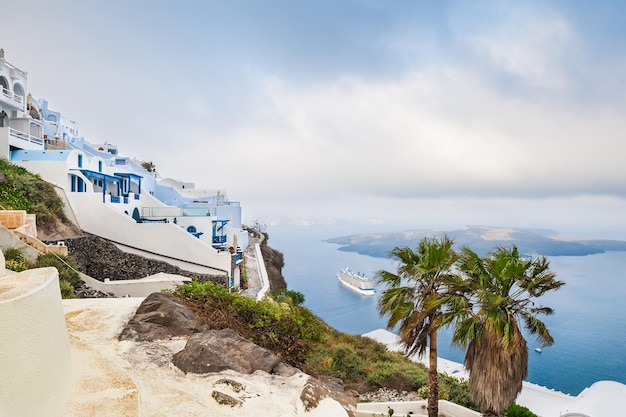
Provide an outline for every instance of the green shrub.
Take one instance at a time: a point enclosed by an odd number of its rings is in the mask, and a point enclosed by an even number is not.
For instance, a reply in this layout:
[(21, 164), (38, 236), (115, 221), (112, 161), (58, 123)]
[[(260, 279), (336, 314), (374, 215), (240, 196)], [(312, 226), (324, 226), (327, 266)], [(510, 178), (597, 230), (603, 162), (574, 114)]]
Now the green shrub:
[(50, 253), (45, 254), (39, 255), (35, 263), (35, 268), (51, 267), (55, 267), (59, 274), (59, 282), (61, 290), (62, 298), (74, 298), (74, 287), (80, 280), (80, 274), (77, 272), (79, 268), (73, 258)]
[(368, 382), (376, 387), (385, 387), (399, 390), (414, 391), (418, 390), (427, 383), (427, 374), (424, 369), (413, 367), (409, 367), (401, 362), (392, 362), (385, 361), (378, 362), (373, 370), (368, 376)]
[(440, 399), (445, 399), (452, 402), (477, 411), (479, 409), (473, 401), (469, 392), (467, 381), (460, 381), (456, 378), (445, 374), (439, 374), (439, 383), (440, 391), (444, 393), (445, 398), (440, 395)]
[(270, 295), (275, 301), (280, 302), (286, 302), (290, 304), (295, 306), (302, 305), (305, 300), (305, 296), (301, 293), (296, 291), (285, 289), (279, 289), (281, 290), (271, 292)]
[(510, 417), (537, 417), (537, 415), (527, 408), (514, 403), (506, 410), (505, 416)]
[(29, 269), (29, 265), (27, 264), (21, 263), (17, 261), (13, 260), (7, 260), (9, 261), (5, 261), (5, 268), (12, 271), (19, 272)]
[(63, 211), (63, 203), (57, 194), (53, 186), (41, 179), (38, 175), (31, 173), (22, 167), (12, 164), (5, 159), (0, 158), (0, 203), (6, 210), (23, 210), (37, 215), (37, 225), (43, 227), (49, 226), (56, 219), (63, 221), (67, 220)]
[(68, 281), (60, 280), (59, 282), (61, 294), (62, 298), (65, 299), (75, 298), (74, 288)]
[(59, 273), (59, 280), (66, 281), (71, 285), (75, 285), (80, 281), (80, 277), (77, 271), (79, 268), (74, 259), (68, 256), (62, 256), (50, 253), (39, 255), (35, 263), (35, 267), (39, 268), (46, 267), (55, 267)]
[(13, 271), (20, 272), (31, 268), (30, 262), (26, 259), (20, 250), (15, 248), (10, 247), (4, 250), (5, 264), (5, 268)]
[(287, 362), (295, 366), (301, 365), (312, 344), (323, 340), (326, 326), (306, 308), (285, 303), (279, 303), (272, 300), (257, 301), (230, 292), (226, 289), (210, 282), (200, 283), (196, 281), (177, 286), (173, 294), (192, 307), (212, 327), (218, 329), (229, 327), (253, 342), (279, 355)]

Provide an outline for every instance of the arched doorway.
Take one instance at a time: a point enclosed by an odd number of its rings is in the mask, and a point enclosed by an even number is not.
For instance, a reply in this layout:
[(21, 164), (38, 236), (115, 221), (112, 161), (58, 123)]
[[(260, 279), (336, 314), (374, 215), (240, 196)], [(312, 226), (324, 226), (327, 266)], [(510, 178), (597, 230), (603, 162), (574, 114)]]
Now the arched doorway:
[(141, 223), (141, 217), (139, 213), (139, 211), (137, 207), (136, 206), (133, 210), (132, 217), (137, 223)]
[(13, 88), (14, 94), (16, 96), (18, 96), (22, 99), (17, 99), (17, 97), (14, 98), (19, 102), (24, 103), (25, 91), (21, 84), (19, 83), (15, 83)]

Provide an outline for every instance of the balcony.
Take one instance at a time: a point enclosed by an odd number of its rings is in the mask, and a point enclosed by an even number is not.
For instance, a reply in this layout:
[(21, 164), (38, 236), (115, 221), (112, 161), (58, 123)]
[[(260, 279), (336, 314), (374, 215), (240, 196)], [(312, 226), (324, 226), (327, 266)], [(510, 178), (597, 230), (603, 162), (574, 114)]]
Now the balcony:
[(10, 105), (16, 109), (24, 110), (24, 97), (1, 86), (0, 100)]
[(44, 149), (44, 139), (21, 131), (14, 128), (9, 128), (10, 144), (21, 149), (32, 149), (30, 150)]

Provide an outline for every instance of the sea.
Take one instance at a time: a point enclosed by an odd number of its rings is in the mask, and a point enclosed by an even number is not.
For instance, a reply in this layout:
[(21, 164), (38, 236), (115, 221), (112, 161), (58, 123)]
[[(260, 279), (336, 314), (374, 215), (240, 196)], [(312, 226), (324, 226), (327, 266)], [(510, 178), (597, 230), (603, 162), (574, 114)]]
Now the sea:
[[(542, 348), (531, 335), (527, 335), (529, 350), (529, 372), (527, 381), (575, 396), (597, 381), (610, 380), (626, 383), (626, 253), (617, 251), (585, 256), (564, 256), (548, 257), (551, 269), (567, 285), (540, 298), (541, 304), (556, 309), (553, 316), (542, 316), (555, 341), (553, 346)], [(337, 330), (353, 334), (363, 334), (376, 329), (386, 328), (386, 320), (378, 315), (377, 296), (362, 296), (342, 286), (335, 275), (344, 266), (371, 277), (378, 270), (396, 271), (397, 262), (387, 258), (378, 258), (340, 250), (339, 245), (323, 242), (326, 239), (369, 231), (333, 226), (290, 226), (269, 226), (269, 246), (284, 253), (285, 262), (283, 272), (288, 288), (305, 294), (305, 306)], [(439, 335), (438, 352), (440, 357), (460, 363), (464, 362), (464, 351), (451, 345), (451, 330), (442, 330)]]

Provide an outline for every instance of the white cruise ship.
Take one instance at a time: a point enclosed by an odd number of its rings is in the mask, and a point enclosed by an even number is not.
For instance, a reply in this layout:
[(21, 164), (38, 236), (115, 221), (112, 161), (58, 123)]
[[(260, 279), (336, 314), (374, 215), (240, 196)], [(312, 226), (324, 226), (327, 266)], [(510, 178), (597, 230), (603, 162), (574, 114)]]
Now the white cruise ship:
[(375, 295), (375, 291), (374, 286), (372, 280), (359, 273), (352, 272), (348, 267), (344, 267), (336, 275), (340, 282), (346, 287), (363, 295)]

